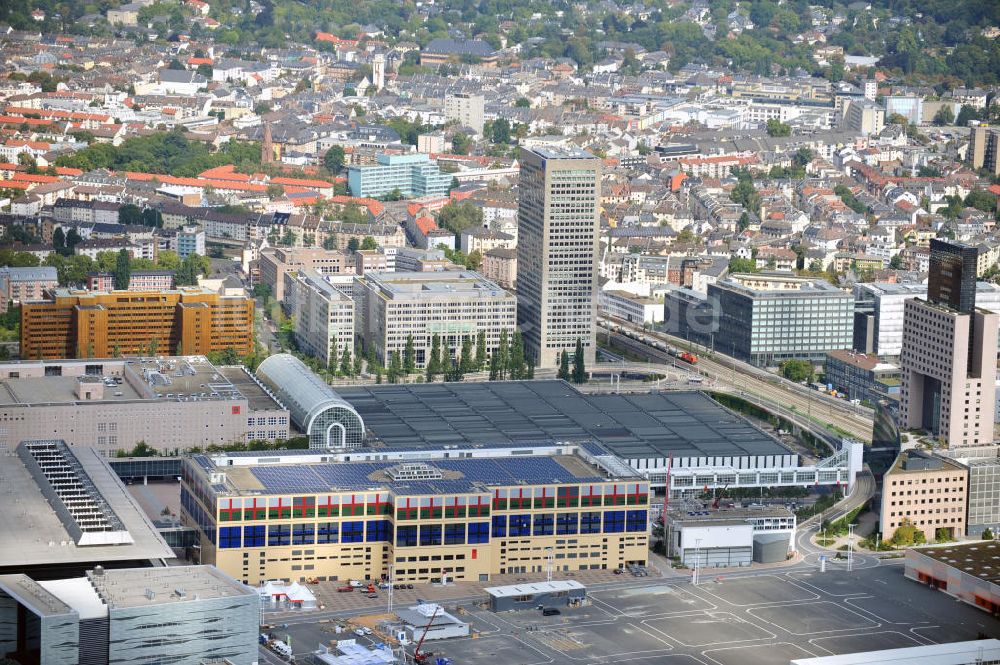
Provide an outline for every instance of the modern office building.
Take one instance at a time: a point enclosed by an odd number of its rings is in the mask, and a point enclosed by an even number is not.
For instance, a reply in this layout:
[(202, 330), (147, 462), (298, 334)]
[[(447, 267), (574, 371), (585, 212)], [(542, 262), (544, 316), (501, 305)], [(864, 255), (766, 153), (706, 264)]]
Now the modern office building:
[(26, 359), (97, 358), (141, 354), (155, 355), (159, 353), (190, 355), (232, 349), (242, 356), (253, 351), (254, 301), (243, 296), (226, 296), (195, 286), (166, 291), (116, 291), (105, 293), (60, 289), (49, 291), (46, 299), (23, 303), (21, 315), (21, 356)]
[(366, 432), (363, 420), (354, 408), (335, 392), (328, 384), (313, 373), (300, 360), (289, 354), (275, 354), (264, 360), (256, 370), (256, 376), (280, 401), (288, 407), (293, 424), (308, 437), (310, 448), (329, 449), (345, 449), (361, 447)]
[(773, 366), (790, 359), (804, 359), (816, 363), (822, 363), (828, 350), (850, 348), (853, 337), (853, 296), (823, 280), (772, 274), (735, 274), (707, 286), (707, 300), (716, 312), (716, 327), (710, 344), (716, 351), (759, 366)]
[(426, 154), (415, 153), (402, 155), (381, 154), (377, 156), (377, 164), (350, 166), (348, 170), (348, 185), (353, 196), (358, 197), (380, 197), (397, 190), (405, 197), (438, 197), (447, 195), (452, 182), (452, 174), (441, 172), (436, 163), (432, 163)]
[(459, 357), (464, 339), (470, 339), (475, 343), (480, 332), (484, 334), (488, 353), (492, 353), (499, 345), (501, 334), (505, 332), (508, 337), (514, 334), (517, 303), (514, 296), (478, 273), (469, 271), (429, 272), (374, 272), (356, 277), (353, 292), (355, 303), (355, 329), (364, 349), (374, 348), (375, 357), (387, 367), (393, 354), (402, 354), (411, 335), (414, 343), (416, 367), (425, 367), (432, 347), (433, 338), (436, 334), (447, 355), (452, 358)]
[(155, 567), (151, 568), (106, 569), (98, 566), (81, 577), (36, 581), (23, 574), (0, 575), (0, 625), (7, 629), (0, 633), (0, 656), (19, 662), (66, 665), (124, 665), (161, 662), (168, 653), (170, 662), (179, 665), (200, 665), (211, 662), (251, 665), (258, 662), (259, 599), (255, 591), (211, 566)]
[(541, 367), (556, 367), (562, 352), (575, 353), (577, 339), (582, 342), (586, 365), (592, 366), (596, 356), (596, 316), (598, 304), (598, 285), (601, 161), (585, 151), (570, 149), (535, 148), (521, 150), (520, 157), (517, 264), (518, 274), (518, 302), (517, 323), (524, 336), (526, 352), (532, 362)]
[(1000, 533), (1000, 446), (992, 444), (974, 447), (950, 448), (937, 453), (964, 465), (968, 470), (968, 477), (966, 527), (966, 535), (979, 538), (988, 527), (994, 534)]
[(313, 269), (327, 277), (351, 276), (355, 274), (355, 262), (348, 252), (339, 250), (329, 250), (318, 248), (269, 248), (261, 252), (259, 260), (260, 283), (269, 285), (274, 299), (285, 304), (286, 274), (296, 274), (299, 269)]
[(902, 382), (900, 405), (901, 428), (926, 430), (951, 447), (979, 445), (993, 441), (993, 421), (996, 375), (997, 338), (1000, 315), (976, 307), (976, 247), (932, 239), (927, 300), (913, 299), (905, 301), (903, 341), (901, 356)]
[[(132, 271), (127, 291), (147, 291), (168, 290), (174, 288), (175, 271), (169, 270), (146, 270), (142, 271)], [(114, 272), (93, 272), (86, 275), (86, 290), (91, 291), (114, 291)], [(39, 295), (37, 299), (43, 297)]]
[(354, 301), (350, 296), (330, 283), (316, 269), (301, 269), (291, 277), (291, 288), (295, 291), (289, 297), (293, 304), (292, 310), (296, 339), (302, 351), (320, 360), (324, 365), (329, 366), (332, 359), (340, 358), (345, 350), (354, 350)]
[(575, 453), (485, 458), (478, 455), (428, 461), (323, 462), (323, 452), (308, 455), (272, 455), (267, 464), (247, 455), (196, 456), (186, 460), (182, 472), (182, 519), (200, 531), (202, 560), (249, 584), (275, 578), (296, 579), (315, 577), (321, 580), (380, 579), (392, 570), (394, 581), (423, 582), (445, 575), (457, 581), (487, 581), (498, 574), (546, 571), (549, 547), (558, 570), (569, 571), (615, 568), (647, 562), (649, 484), (625, 467), (625, 478), (595, 467)]
[(968, 469), (954, 460), (913, 449), (902, 451), (890, 469), (884, 474), (879, 525), (885, 539), (891, 538), (895, 530), (905, 523), (909, 523), (923, 532), (928, 542), (935, 540), (937, 530), (945, 530), (951, 539), (965, 534)]
[(850, 130), (871, 136), (881, 132), (885, 124), (886, 111), (874, 101), (863, 99), (861, 100), (852, 100), (848, 105), (844, 119), (845, 127)]
[(461, 126), (471, 128), (478, 134), (482, 135), (484, 124), (484, 96), (475, 94), (463, 93), (448, 94), (444, 99), (444, 114), (446, 119), (450, 121), (457, 121)]
[[(911, 298), (926, 299), (928, 290), (927, 283), (859, 283), (854, 286), (855, 307), (854, 350), (864, 353), (872, 353), (889, 362), (897, 361), (902, 350), (904, 301)], [(976, 283), (976, 307), (1000, 313), (1000, 285), (981, 281)]]
[(882, 399), (890, 398), (898, 399), (900, 388), (900, 380), (901, 372), (898, 366), (880, 361), (877, 357), (848, 350), (838, 350), (828, 352), (825, 367), (826, 382), (833, 385), (834, 389), (847, 395), (850, 400), (859, 400), (873, 405)]
[(994, 175), (1000, 175), (1000, 129), (986, 125), (979, 125), (971, 129), (970, 133), (968, 150), (966, 158), (974, 169), (984, 169)]
[[(1000, 575), (997, 571), (996, 562), (1000, 554), (1000, 543), (992, 541), (971, 544), (951, 545), (931, 548), (907, 549), (905, 557), (905, 577), (925, 584), (994, 615), (1000, 612)], [(986, 663), (990, 660), (982, 660), (982, 651), (970, 654), (975, 657), (967, 661), (951, 660), (947, 662)], [(994, 643), (990, 659), (1000, 658), (1000, 651)]]
[(10, 305), (19, 305), (25, 301), (36, 300), (42, 297), (47, 290), (58, 287), (58, 277), (56, 268), (45, 266), (41, 267), (0, 267), (0, 313), (5, 313)]
[(272, 441), (289, 438), (289, 413), (241, 367), (216, 367), (201, 356), (182, 357), (74, 360), (66, 361), (27, 361), (0, 363), (0, 423), (0, 452), (13, 449), (22, 440), (59, 438), (74, 446), (92, 447), (102, 455), (112, 456), (119, 451), (129, 451), (140, 441), (161, 452), (176, 452), (191, 448), (261, 440)]

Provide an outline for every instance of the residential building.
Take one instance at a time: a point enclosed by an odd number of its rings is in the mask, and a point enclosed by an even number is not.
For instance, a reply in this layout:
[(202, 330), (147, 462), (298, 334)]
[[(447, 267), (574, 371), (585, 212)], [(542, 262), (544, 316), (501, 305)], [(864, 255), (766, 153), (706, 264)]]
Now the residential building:
[(304, 268), (314, 269), (324, 276), (346, 276), (355, 274), (354, 262), (348, 252), (339, 250), (328, 250), (317, 248), (274, 248), (262, 250), (259, 257), (260, 283), (270, 286), (273, 297), (280, 302), (285, 302), (285, 289), (286, 275)]
[(457, 62), (474, 61), (486, 67), (495, 67), (498, 59), (498, 54), (489, 43), (481, 40), (467, 39), (435, 38), (431, 40), (420, 52), (420, 65), (430, 66)]
[(318, 359), (324, 366), (328, 366), (347, 350), (354, 350), (354, 302), (351, 297), (331, 284), (316, 269), (300, 269), (292, 278), (291, 287), (295, 290), (292, 313), (294, 320), (296, 341), (303, 352)]
[(145, 4), (138, 2), (135, 2), (122, 5), (116, 8), (109, 8), (107, 12), (107, 22), (112, 25), (131, 26), (136, 26), (138, 21), (138, 14)]
[(821, 363), (830, 349), (850, 348), (853, 337), (853, 297), (824, 280), (794, 277), (774, 274), (737, 274), (708, 285), (706, 300), (715, 307), (716, 323), (711, 346), (720, 352), (759, 366), (771, 366), (790, 359), (805, 359), (815, 363)]
[(205, 232), (203, 228), (196, 226), (185, 226), (180, 229), (178, 229), (174, 237), (176, 244), (176, 251), (180, 259), (184, 259), (193, 254), (202, 256), (206, 256), (205, 239)]
[(484, 119), (484, 96), (480, 94), (455, 93), (447, 95), (444, 99), (444, 114), (446, 119), (450, 121), (457, 121), (461, 126), (471, 128), (479, 135), (483, 133)]
[(483, 255), (483, 261), (481, 267), (482, 274), (488, 279), (495, 282), (505, 289), (515, 290), (517, 281), (517, 249), (497, 248), (486, 251)]
[[(169, 290), (174, 288), (175, 272), (166, 270), (147, 270), (145, 271), (135, 271), (130, 274), (128, 291), (150, 291)], [(114, 291), (114, 273), (108, 272), (87, 273), (85, 285), (87, 291)]]
[[(236, 665), (251, 665), (258, 661), (260, 602), (257, 592), (210, 565), (140, 568), (95, 568), (79, 578), (34, 580), (26, 575), (0, 576), (0, 618), (10, 629), (11, 641), (0, 641), (0, 657), (7, 655), (28, 662), (102, 665), (156, 661), (162, 657), (164, 640), (169, 639), (171, 662), (177, 665), (200, 665), (208, 660)], [(164, 633), (164, 626), (169, 626), (169, 635)], [(224, 623), (226, 630), (215, 628)]]
[(0, 420), (6, 424), (0, 434), (0, 451), (9, 450), (22, 440), (58, 438), (77, 448), (92, 447), (104, 456), (114, 456), (116, 452), (130, 450), (140, 441), (161, 452), (182, 451), (193, 447), (289, 438), (289, 414), (241, 367), (216, 367), (201, 356), (163, 357), (157, 359), (115, 358), (0, 363), (0, 382), (6, 397), (0, 405)]
[(518, 222), (518, 325), (524, 336), (526, 353), (530, 361), (541, 367), (555, 367), (562, 352), (574, 353), (578, 339), (582, 342), (586, 365), (592, 366), (596, 356), (596, 311), (598, 296), (601, 161), (585, 151), (573, 149), (536, 148), (521, 150)]
[(969, 144), (966, 158), (973, 168), (986, 170), (995, 176), (1000, 175), (1000, 129), (986, 125), (978, 125), (971, 129), (969, 137)]
[(848, 399), (875, 404), (881, 399), (891, 398), (898, 399), (900, 388), (900, 380), (901, 372), (899, 367), (879, 360), (877, 356), (867, 355), (850, 350), (836, 350), (828, 352), (825, 367), (826, 382), (833, 385), (834, 389), (847, 395)]
[[(380, 250), (359, 250), (355, 252), (355, 260), (356, 274), (364, 274), (365, 272), (380, 271), (385, 271), (389, 269), (389, 258), (386, 251)], [(395, 256), (393, 256), (393, 269), (395, 266)]]
[(885, 126), (885, 109), (871, 100), (863, 99), (861, 100), (852, 100), (848, 105), (844, 121), (847, 129), (862, 133), (869, 136), (879, 134)]
[(935, 541), (939, 529), (946, 533), (949, 539), (953, 539), (965, 533), (967, 499), (968, 469), (956, 461), (915, 449), (901, 451), (891, 468), (884, 473), (879, 525), (885, 539), (891, 538), (896, 529), (907, 523), (922, 531), (928, 542)]
[(501, 248), (513, 249), (515, 245), (514, 236), (501, 232), (480, 227), (463, 230), (461, 236), (461, 251), (466, 254), (478, 251), (481, 255), (492, 249)]
[(379, 579), (391, 571), (395, 582), (425, 582), (444, 576), (457, 581), (488, 581), (495, 575), (546, 571), (549, 548), (560, 571), (603, 570), (647, 563), (649, 484), (634, 475), (619, 476), (597, 471), (576, 453), (494, 457), (460, 457), (422, 461), (333, 461), (344, 456), (317, 451), (296, 451), (304, 454), (271, 455), (267, 464), (253, 456), (199, 455), (183, 461), (181, 499), (183, 522), (199, 530), (202, 560), (252, 585), (269, 579), (318, 580)]
[(452, 183), (451, 174), (441, 172), (436, 163), (432, 163), (426, 154), (415, 153), (403, 155), (381, 154), (377, 156), (377, 164), (350, 166), (348, 170), (348, 185), (353, 196), (378, 198), (398, 190), (404, 197), (437, 197), (447, 195)]
[(49, 291), (45, 299), (23, 303), (21, 317), (21, 357), (28, 359), (99, 358), (146, 353), (202, 354), (231, 349), (242, 356), (253, 352), (254, 301), (245, 297), (223, 296), (203, 288), (184, 287), (176, 290), (92, 292), (59, 288)]
[(23, 301), (40, 299), (47, 290), (58, 286), (58, 275), (55, 267), (41, 266), (43, 267), (0, 267), (0, 313), (5, 313), (10, 305), (20, 305)]
[(478, 273), (466, 271), (430, 272), (370, 272), (355, 278), (353, 293), (355, 301), (355, 327), (358, 337), (367, 352), (372, 347), (375, 357), (387, 367), (393, 354), (402, 354), (409, 338), (413, 337), (416, 367), (425, 367), (434, 337), (438, 336), (447, 358), (459, 358), (464, 339), (471, 339), (475, 343), (480, 333), (484, 334), (487, 351), (491, 354), (499, 345), (501, 334), (512, 336), (515, 330), (516, 300), (514, 296)]
[(972, 246), (932, 239), (927, 299), (906, 299), (904, 306), (904, 324), (901, 356), (902, 382), (900, 405), (900, 426), (904, 429), (923, 429), (952, 447), (976, 445), (993, 441), (993, 415), (996, 385), (996, 364), (999, 315), (976, 307), (976, 279), (977, 249)]

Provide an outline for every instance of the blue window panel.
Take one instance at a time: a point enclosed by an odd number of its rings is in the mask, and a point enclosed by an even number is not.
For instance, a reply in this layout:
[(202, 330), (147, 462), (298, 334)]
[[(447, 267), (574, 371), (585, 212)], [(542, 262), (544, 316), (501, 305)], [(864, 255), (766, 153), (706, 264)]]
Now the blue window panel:
[(424, 524), (420, 526), (420, 546), (428, 546), (441, 545), (442, 541), (442, 525), (438, 524)]
[(274, 546), (289, 545), (291, 540), (291, 525), (270, 525), (268, 528), (268, 546)]
[(263, 525), (251, 525), (249, 526), (244, 526), (244, 547), (264, 547), (266, 543), (265, 540), (265, 531), (266, 527)]
[(631, 532), (645, 532), (647, 529), (647, 510), (631, 510), (627, 511), (626, 520), (626, 531)]
[(459, 524), (449, 524), (445, 525), (444, 545), (465, 544), (465, 533), (466, 531), (464, 522)]
[(317, 525), (317, 544), (324, 544), (339, 543), (339, 523), (335, 522), (322, 522)]
[(241, 548), (241, 527), (235, 526), (223, 527), (219, 529), (219, 547), (224, 549), (231, 548)]
[(492, 534), (494, 538), (501, 538), (506, 537), (507, 521), (507, 516), (492, 516)]
[(536, 536), (553, 535), (554, 516), (550, 513), (534, 514), (534, 522), (533, 535)]
[(417, 545), (417, 526), (401, 526), (397, 527), (396, 536), (396, 545), (399, 547), (412, 547)]
[(343, 522), (341, 526), (341, 543), (357, 543), (364, 542), (364, 529), (365, 525), (363, 521), (354, 521), (350, 522)]
[(578, 531), (578, 517), (577, 513), (557, 513), (556, 528), (556, 535), (575, 535)]
[(580, 534), (595, 534), (601, 532), (601, 512), (584, 512), (580, 514)]
[(294, 524), (292, 531), (292, 544), (297, 545), (310, 544), (314, 544), (315, 540), (315, 525), (311, 524)]
[(468, 544), (484, 544), (489, 542), (490, 528), (490, 524), (487, 522), (477, 522), (468, 524)]
[(620, 533), (625, 531), (625, 511), (604, 511), (604, 533)]
[(508, 533), (509, 537), (526, 536), (531, 536), (531, 515), (527, 514), (521, 515), (509, 515), (509, 529)]
[(392, 538), (392, 532), (390, 524), (388, 520), (370, 520), (366, 522), (367, 536), (367, 541), (372, 542), (391, 542)]

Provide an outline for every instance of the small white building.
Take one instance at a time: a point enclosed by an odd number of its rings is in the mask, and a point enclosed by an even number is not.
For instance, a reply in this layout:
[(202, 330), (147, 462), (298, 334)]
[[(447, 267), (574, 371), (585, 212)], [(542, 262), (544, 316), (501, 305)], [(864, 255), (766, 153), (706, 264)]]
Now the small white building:
[(600, 306), (602, 313), (625, 320), (638, 325), (646, 323), (658, 323), (664, 321), (664, 304), (662, 299), (638, 295), (622, 290), (601, 290), (600, 295)]
[(470, 633), (470, 625), (456, 618), (439, 605), (431, 603), (424, 603), (404, 609), (396, 610), (396, 614), (403, 623), (406, 636), (411, 642), (418, 642), (426, 629), (425, 641), (430, 640), (453, 638), (468, 637)]

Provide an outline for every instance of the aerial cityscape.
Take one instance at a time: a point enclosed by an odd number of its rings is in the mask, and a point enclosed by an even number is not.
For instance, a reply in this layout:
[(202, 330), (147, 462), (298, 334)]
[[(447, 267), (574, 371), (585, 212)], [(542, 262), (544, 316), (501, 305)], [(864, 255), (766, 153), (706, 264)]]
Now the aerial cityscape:
[(133, 0), (0, 0), (0, 524), (0, 665), (987, 665), (1000, 659), (1000, 3), (989, 0)]

